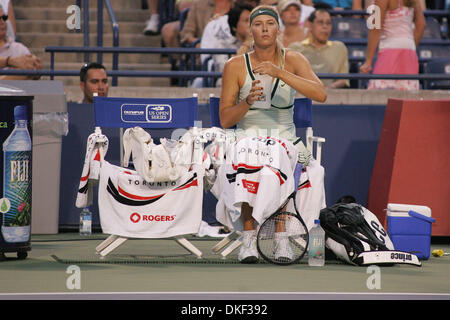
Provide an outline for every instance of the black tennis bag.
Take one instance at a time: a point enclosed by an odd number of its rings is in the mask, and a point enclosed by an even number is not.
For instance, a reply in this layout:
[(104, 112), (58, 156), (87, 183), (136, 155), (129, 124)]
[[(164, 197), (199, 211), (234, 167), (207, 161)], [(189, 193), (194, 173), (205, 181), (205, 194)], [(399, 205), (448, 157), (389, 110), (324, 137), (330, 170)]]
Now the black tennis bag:
[(409, 264), (421, 266), (421, 263), (416, 255), (406, 252), (400, 251), (396, 251), (392, 242), (388, 235), (375, 215), (367, 209), (356, 203), (338, 203), (330, 207), (325, 208), (320, 211), (320, 225), (324, 229), (326, 237), (326, 247), (332, 251), (338, 258), (350, 264), (362, 266), (374, 264), (378, 265)]

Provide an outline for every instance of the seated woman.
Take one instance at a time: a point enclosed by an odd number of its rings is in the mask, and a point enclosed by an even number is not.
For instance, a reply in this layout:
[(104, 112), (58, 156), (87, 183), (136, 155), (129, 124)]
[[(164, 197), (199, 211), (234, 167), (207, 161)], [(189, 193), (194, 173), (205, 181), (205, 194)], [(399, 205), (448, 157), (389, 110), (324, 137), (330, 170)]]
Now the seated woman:
[(280, 35), (280, 39), (284, 47), (288, 47), (291, 43), (303, 41), (307, 36), (307, 28), (301, 27), (300, 22), (302, 7), (300, 1), (284, 0), (278, 2), (277, 10), (279, 11), (281, 20), (283, 25), (282, 31)]
[[(277, 137), (290, 141), (298, 149), (298, 161), (305, 167), (322, 168), (320, 179), (323, 187), (323, 168), (319, 165), (315, 166), (311, 153), (304, 146), (300, 138), (296, 137), (296, 130), (293, 120), (293, 105), (296, 92), (315, 101), (324, 102), (327, 96), (323, 84), (315, 74), (305, 57), (299, 53), (284, 50), (282, 45), (277, 38), (280, 30), (277, 10), (271, 6), (262, 5), (255, 8), (250, 15), (250, 28), (254, 41), (253, 50), (248, 53), (231, 58), (225, 65), (224, 70), (219, 113), (222, 127), (227, 128), (237, 125), (236, 134), (238, 138), (250, 135)], [(240, 213), (243, 229), (243, 242), (238, 259), (244, 263), (255, 263), (258, 259), (258, 253), (256, 247), (256, 231), (255, 220), (252, 214), (253, 208), (247, 203), (242, 203)], [(267, 75), (273, 78), (271, 104), (270, 109), (259, 109), (252, 107), (262, 96), (262, 89), (260, 81), (255, 79), (255, 74)], [(318, 215), (323, 204), (320, 200), (317, 209), (313, 214)], [(216, 217), (220, 223), (222, 217)]]

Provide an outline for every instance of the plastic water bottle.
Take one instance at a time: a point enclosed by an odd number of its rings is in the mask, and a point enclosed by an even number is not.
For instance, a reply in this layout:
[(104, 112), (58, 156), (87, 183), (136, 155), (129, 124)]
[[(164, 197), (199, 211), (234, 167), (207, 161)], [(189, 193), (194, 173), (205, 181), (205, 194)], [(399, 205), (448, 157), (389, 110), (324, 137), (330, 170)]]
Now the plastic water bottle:
[(91, 235), (92, 233), (92, 214), (89, 209), (88, 206), (81, 211), (80, 216), (80, 220), (79, 231), (80, 235)]
[(324, 266), (325, 262), (325, 233), (320, 224), (320, 220), (318, 219), (313, 222), (315, 223), (314, 227), (310, 230), (309, 235), (308, 262), (309, 266)]
[(4, 169), (3, 176), (3, 197), (0, 201), (0, 212), (4, 214), (1, 229), (4, 241), (13, 243), (29, 241), (30, 237), (31, 222), (32, 178), (32, 144), (30, 135), (28, 129), (28, 117), (27, 106), (19, 105), (14, 108), (14, 114), (15, 126), (12, 132), (3, 143), (3, 151), (4, 155), (3, 160)]

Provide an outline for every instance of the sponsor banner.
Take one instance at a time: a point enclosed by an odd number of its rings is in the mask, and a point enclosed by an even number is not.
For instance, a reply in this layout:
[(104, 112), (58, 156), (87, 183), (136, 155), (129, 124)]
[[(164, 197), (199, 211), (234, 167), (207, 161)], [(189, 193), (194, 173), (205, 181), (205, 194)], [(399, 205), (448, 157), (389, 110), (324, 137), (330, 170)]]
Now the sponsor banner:
[(168, 104), (136, 104), (122, 104), (120, 110), (121, 120), (125, 123), (133, 123), (137, 124), (142, 123), (170, 123), (172, 120), (172, 106)]
[(104, 233), (134, 238), (162, 238), (180, 235), (197, 233), (202, 219), (203, 187), (203, 172), (190, 171), (176, 181), (167, 182), (149, 183), (142, 179), (135, 171), (116, 166), (104, 161), (100, 172), (99, 193), (99, 208), (101, 228)]
[(145, 128), (185, 128), (192, 127), (197, 119), (198, 113), (198, 102), (196, 97), (188, 98), (168, 98), (164, 99), (150, 98), (124, 98), (94, 97), (95, 120), (96, 126), (103, 127), (122, 127), (124, 128), (138, 126)]

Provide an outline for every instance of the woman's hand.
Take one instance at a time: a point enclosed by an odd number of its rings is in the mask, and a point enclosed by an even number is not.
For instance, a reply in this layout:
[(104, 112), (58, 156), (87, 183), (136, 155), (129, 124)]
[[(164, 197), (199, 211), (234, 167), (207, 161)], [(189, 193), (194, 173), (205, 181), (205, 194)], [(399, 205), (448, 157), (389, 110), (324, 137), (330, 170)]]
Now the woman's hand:
[(372, 67), (370, 63), (366, 62), (364, 64), (360, 66), (360, 73), (368, 74), (372, 71)]
[(259, 85), (260, 81), (261, 80), (253, 80), (252, 82), (252, 86), (250, 90), (249, 94), (246, 98), (246, 100), (247, 104), (252, 105), (254, 104), (254, 102), (259, 100), (263, 93), (263, 88)]
[(268, 61), (266, 61), (259, 64), (252, 70), (254, 74), (255, 73), (258, 73), (263, 75), (265, 74), (269, 75), (274, 78), (278, 78), (279, 76), (280, 68), (276, 66), (272, 63)]
[(28, 69), (37, 70), (42, 68), (42, 63), (41, 59), (36, 56), (32, 54), (29, 54), (25, 55), (13, 57), (10, 57), (8, 63), (10, 67), (20, 69)]

